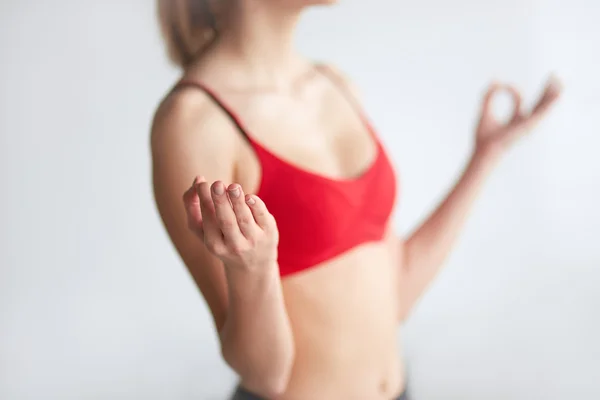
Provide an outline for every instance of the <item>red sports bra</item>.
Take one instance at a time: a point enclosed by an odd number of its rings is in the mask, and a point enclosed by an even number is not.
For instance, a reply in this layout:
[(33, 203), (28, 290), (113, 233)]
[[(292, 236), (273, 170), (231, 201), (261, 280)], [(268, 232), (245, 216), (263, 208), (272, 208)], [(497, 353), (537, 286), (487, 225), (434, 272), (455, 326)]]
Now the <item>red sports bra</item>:
[(394, 206), (396, 194), (396, 177), (392, 166), (371, 125), (360, 111), (361, 117), (377, 145), (377, 155), (371, 165), (358, 178), (344, 179), (334, 179), (301, 169), (285, 161), (254, 140), (244, 127), (239, 117), (207, 86), (198, 82), (182, 81), (175, 88), (193, 86), (205, 92), (231, 119), (252, 147), (261, 165), (262, 174), (257, 195), (264, 201), (268, 209), (276, 219), (279, 232), (278, 260), (281, 277), (304, 271), (336, 257), (362, 244), (383, 239)]

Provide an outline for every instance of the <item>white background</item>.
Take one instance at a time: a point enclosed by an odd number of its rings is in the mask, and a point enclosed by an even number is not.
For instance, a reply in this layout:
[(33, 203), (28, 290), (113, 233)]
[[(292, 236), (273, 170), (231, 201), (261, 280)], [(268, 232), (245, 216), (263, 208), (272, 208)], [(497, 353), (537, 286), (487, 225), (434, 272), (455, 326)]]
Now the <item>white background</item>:
[[(334, 62), (347, 71), (364, 91), (366, 106), (401, 171), (402, 200), (397, 217), (398, 229), (405, 233), (430, 211), (461, 171), (470, 149), (473, 123), (482, 90), (492, 77), (515, 82), (532, 101), (550, 71), (556, 71), (567, 84), (564, 99), (538, 131), (517, 146), (492, 176), (451, 259), (404, 329), (413, 395), (417, 400), (600, 399), (600, 246), (600, 162), (596, 159), (600, 142), (598, 118), (600, 111), (600, 3), (593, 1), (474, 0), (436, 1), (347, 0), (335, 8), (311, 11), (302, 24), (298, 43), (307, 54)], [(159, 99), (176, 78), (178, 72), (166, 63), (157, 31), (152, 1), (2, 0), (0, 12), (0, 398), (8, 400), (166, 399), (223, 399), (233, 386), (235, 378), (220, 360), (207, 309), (163, 231), (151, 197), (148, 133), (151, 116)]]

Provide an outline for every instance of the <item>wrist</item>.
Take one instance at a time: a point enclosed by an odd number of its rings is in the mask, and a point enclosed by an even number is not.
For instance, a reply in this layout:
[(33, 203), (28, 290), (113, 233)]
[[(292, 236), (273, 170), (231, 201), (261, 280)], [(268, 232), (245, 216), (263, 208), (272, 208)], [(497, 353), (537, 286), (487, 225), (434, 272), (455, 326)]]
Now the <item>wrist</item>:
[(252, 291), (259, 289), (264, 289), (270, 285), (273, 281), (280, 282), (279, 271), (279, 266), (275, 261), (259, 268), (246, 268), (234, 266), (229, 266), (225, 265), (225, 273), (229, 288), (238, 291), (239, 287), (247, 288)]
[(265, 304), (275, 305), (283, 301), (283, 295), (281, 281), (278, 268), (270, 267), (261, 272), (236, 269), (226, 270), (226, 275), (228, 298), (229, 302), (228, 309), (232, 316), (237, 314), (238, 310), (261, 308)]
[(477, 146), (471, 155), (470, 164), (484, 167), (489, 168), (493, 167), (502, 157), (505, 151), (501, 147), (497, 146)]

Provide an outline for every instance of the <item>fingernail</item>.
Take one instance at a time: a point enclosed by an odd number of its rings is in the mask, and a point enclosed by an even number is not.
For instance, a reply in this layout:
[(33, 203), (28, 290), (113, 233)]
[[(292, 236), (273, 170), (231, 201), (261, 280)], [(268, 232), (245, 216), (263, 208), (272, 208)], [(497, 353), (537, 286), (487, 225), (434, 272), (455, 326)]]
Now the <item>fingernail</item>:
[(256, 204), (255, 203), (255, 199), (252, 197), (250, 197), (246, 200), (247, 204), (252, 205)]
[(222, 195), (224, 192), (224, 185), (220, 182), (213, 186), (213, 190), (216, 195)]
[(231, 197), (236, 198), (238, 198), (240, 195), (240, 190), (238, 186), (233, 187), (235, 188), (229, 189), (229, 193)]

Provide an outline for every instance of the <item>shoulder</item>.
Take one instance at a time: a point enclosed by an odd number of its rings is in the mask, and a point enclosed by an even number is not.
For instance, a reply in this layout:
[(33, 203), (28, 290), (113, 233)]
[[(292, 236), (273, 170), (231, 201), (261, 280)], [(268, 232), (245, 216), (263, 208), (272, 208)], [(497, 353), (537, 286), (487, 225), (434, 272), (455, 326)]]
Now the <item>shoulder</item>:
[(183, 87), (168, 93), (158, 106), (153, 116), (150, 137), (151, 148), (153, 155), (159, 155), (174, 149), (184, 150), (189, 149), (196, 151), (232, 151), (236, 141), (235, 129), (228, 117), (213, 101), (204, 91), (192, 87)]

